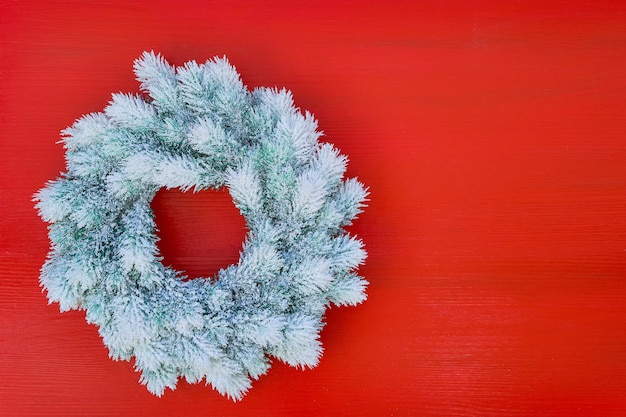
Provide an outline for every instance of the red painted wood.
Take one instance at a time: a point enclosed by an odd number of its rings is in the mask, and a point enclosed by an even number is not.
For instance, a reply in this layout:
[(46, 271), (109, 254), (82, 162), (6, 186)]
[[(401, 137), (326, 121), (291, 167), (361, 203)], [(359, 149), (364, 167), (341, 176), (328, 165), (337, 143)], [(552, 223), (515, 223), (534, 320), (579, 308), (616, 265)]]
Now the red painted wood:
[(188, 278), (213, 278), (219, 269), (231, 264), (237, 263), (242, 245), (247, 233), (245, 220), (235, 206), (230, 195), (226, 189), (201, 191), (196, 193), (162, 189), (158, 192), (151, 205), (154, 212), (159, 240), (157, 245), (163, 258), (162, 263), (184, 272)]
[[(626, 416), (626, 35), (626, 5), (611, 1), (316, 2), (24, 1), (0, 1), (0, 416), (281, 416), (501, 416)], [(65, 166), (58, 132), (82, 114), (103, 109), (112, 92), (138, 90), (131, 71), (132, 59), (153, 48), (175, 64), (227, 54), (249, 86), (272, 85), (292, 89), (298, 105), (315, 113), (327, 138), (350, 157), (349, 171), (371, 187), (371, 204), (352, 229), (365, 240), (370, 256), (362, 272), (370, 281), (369, 300), (360, 307), (331, 310), (322, 337), (326, 352), (318, 369), (301, 371), (276, 363), (241, 403), (233, 404), (205, 386), (182, 383), (159, 400), (139, 385), (131, 364), (110, 361), (96, 331), (79, 312), (60, 314), (56, 305), (48, 306), (36, 279), (48, 248), (46, 229), (32, 208), (31, 195)], [(166, 258), (197, 275), (236, 260), (241, 221), (224, 199), (171, 193), (156, 202)], [(233, 252), (201, 252), (209, 243), (229, 247)], [(213, 232), (205, 226), (212, 221), (225, 228)]]

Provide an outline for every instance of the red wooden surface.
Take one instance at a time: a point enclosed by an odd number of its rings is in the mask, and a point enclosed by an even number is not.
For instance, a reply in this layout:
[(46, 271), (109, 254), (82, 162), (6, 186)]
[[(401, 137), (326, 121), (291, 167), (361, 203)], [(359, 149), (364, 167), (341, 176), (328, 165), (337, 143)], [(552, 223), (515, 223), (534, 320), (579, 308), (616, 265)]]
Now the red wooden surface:
[[(0, 1), (0, 416), (475, 416), (618, 416), (626, 414), (626, 6), (620, 1), (299, 2), (69, 1)], [(139, 385), (131, 363), (110, 361), (96, 331), (79, 311), (59, 315), (57, 304), (49, 306), (38, 285), (38, 270), (48, 250), (47, 230), (33, 209), (30, 196), (65, 166), (58, 132), (82, 114), (103, 109), (112, 92), (138, 90), (131, 71), (132, 60), (152, 48), (176, 64), (227, 54), (248, 84), (291, 88), (298, 105), (315, 113), (328, 140), (350, 156), (349, 174), (359, 176), (371, 189), (371, 204), (352, 229), (365, 240), (370, 257), (361, 271), (370, 280), (369, 300), (359, 307), (330, 310), (322, 337), (326, 351), (318, 368), (301, 372), (276, 362), (242, 402), (234, 404), (203, 385), (181, 384), (158, 399)], [(183, 195), (171, 192), (160, 195), (155, 203), (167, 261), (198, 275), (236, 260), (243, 223), (223, 194)]]

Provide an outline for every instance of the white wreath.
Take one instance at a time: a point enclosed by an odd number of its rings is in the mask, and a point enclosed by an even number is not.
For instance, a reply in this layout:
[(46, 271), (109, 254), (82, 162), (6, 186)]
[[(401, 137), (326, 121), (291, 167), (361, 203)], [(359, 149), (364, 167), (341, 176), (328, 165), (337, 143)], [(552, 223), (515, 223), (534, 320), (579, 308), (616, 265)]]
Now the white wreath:
[[(115, 94), (103, 113), (86, 114), (63, 132), (68, 171), (35, 194), (36, 205), (43, 220), (49, 223), (51, 250), (39, 276), (50, 302), (59, 302), (61, 311), (85, 309), (87, 322), (96, 324), (112, 359), (134, 360), (149, 391), (160, 396), (166, 387), (174, 389), (180, 375), (193, 384), (205, 378), (217, 391), (235, 400), (241, 399), (254, 380), (268, 371), (271, 356), (295, 367), (314, 367), (322, 352), (319, 336), (325, 310), (330, 305), (354, 305), (364, 301), (366, 281), (354, 272), (366, 257), (362, 242), (343, 230), (362, 209), (368, 191), (355, 179), (343, 179), (348, 159), (329, 144), (318, 142), (317, 124), (312, 115), (295, 108), (290, 91), (262, 88), (248, 91), (226, 58), (215, 58), (199, 66), (194, 60), (174, 69), (161, 56), (146, 52), (134, 63), (135, 73), (146, 95)], [(192, 279), (160, 262), (151, 201), (159, 188), (216, 189), (226, 185), (249, 230), (237, 263), (219, 271), (215, 277)]]

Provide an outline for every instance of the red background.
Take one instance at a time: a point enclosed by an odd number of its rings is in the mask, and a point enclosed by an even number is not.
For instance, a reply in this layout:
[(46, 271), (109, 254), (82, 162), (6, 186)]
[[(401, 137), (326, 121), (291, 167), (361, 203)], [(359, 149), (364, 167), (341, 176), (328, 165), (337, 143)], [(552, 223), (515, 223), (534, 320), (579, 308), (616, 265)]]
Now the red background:
[[(618, 1), (301, 2), (69, 1), (0, 1), (0, 416), (489, 416), (626, 416), (626, 4)], [(209, 388), (183, 382), (159, 399), (145, 391), (130, 363), (110, 361), (95, 328), (85, 323), (82, 311), (59, 314), (57, 305), (48, 305), (38, 285), (38, 271), (49, 249), (45, 226), (32, 207), (31, 195), (65, 168), (58, 132), (84, 113), (102, 110), (113, 92), (137, 91), (131, 61), (152, 48), (176, 65), (226, 54), (249, 86), (277, 86), (292, 89), (297, 105), (316, 114), (325, 137), (350, 157), (349, 171), (370, 186), (371, 204), (351, 229), (365, 241), (370, 256), (361, 271), (370, 282), (368, 301), (359, 307), (331, 309), (322, 336), (325, 353), (318, 368), (301, 372), (277, 362), (240, 403), (232, 403)], [(199, 275), (236, 261), (244, 225), (227, 194), (162, 192), (154, 203), (166, 261)]]

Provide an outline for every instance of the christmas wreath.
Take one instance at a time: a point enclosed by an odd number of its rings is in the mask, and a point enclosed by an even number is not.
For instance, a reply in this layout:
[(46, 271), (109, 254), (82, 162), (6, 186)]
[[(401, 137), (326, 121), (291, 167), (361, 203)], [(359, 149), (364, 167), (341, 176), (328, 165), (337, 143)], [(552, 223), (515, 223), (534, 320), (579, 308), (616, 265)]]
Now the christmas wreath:
[[(87, 322), (95, 324), (113, 360), (132, 360), (149, 391), (160, 396), (166, 387), (174, 389), (180, 376), (192, 383), (204, 380), (222, 394), (239, 401), (256, 379), (268, 370), (272, 356), (294, 367), (314, 367), (322, 352), (319, 336), (325, 310), (331, 305), (354, 305), (364, 301), (366, 282), (355, 271), (366, 257), (362, 242), (344, 230), (362, 209), (368, 192), (357, 179), (344, 179), (347, 159), (330, 144), (318, 142), (317, 123), (311, 114), (295, 108), (290, 91), (265, 88), (247, 89), (226, 58), (215, 58), (202, 65), (192, 61), (180, 67), (172, 67), (159, 55), (145, 52), (133, 65), (144, 94), (115, 94), (104, 111), (83, 116), (63, 132), (67, 171), (35, 194), (40, 217), (49, 224), (50, 252), (39, 277), (50, 302), (59, 302), (61, 311), (84, 309)], [(154, 217), (149, 203), (162, 187), (199, 190), (227, 187), (249, 230), (237, 263), (220, 270), (214, 277), (189, 279), (181, 272), (163, 264), (158, 251)]]

